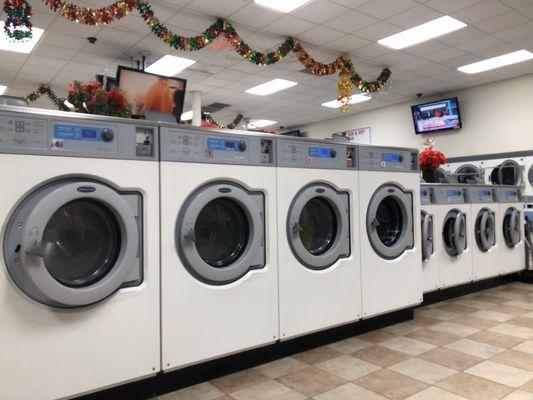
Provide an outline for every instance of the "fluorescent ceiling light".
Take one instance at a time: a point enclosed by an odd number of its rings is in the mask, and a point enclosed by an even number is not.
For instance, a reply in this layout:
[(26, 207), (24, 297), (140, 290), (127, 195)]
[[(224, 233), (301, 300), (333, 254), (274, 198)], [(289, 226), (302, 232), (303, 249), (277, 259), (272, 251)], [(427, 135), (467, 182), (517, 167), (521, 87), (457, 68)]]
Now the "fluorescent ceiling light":
[(196, 61), (189, 59), (168, 55), (165, 55), (145, 69), (145, 71), (151, 73), (164, 76), (171, 77), (181, 72), (190, 66), (196, 63)]
[(284, 90), (297, 85), (297, 82), (281, 79), (275, 79), (265, 83), (252, 88), (246, 90), (246, 93), (263, 96), (272, 94), (276, 92)]
[(449, 16), (444, 16), (423, 24), (385, 38), (378, 41), (379, 44), (395, 49), (401, 49), (421, 43), (432, 39), (461, 29), (468, 25)]
[(0, 95), (4, 94), (7, 88), (7, 86), (0, 85)]
[(255, 3), (271, 9), (286, 13), (290, 12), (294, 10), (311, 1), (312, 0), (254, 0)]
[(247, 127), (252, 129), (257, 128), (261, 128), (273, 125), (277, 123), (277, 121), (267, 120), (263, 120), (265, 119), (261, 120), (254, 120), (250, 122), (247, 126)]
[(495, 57), (478, 62), (463, 66), (459, 67), (458, 70), (464, 73), (470, 74), (474, 74), (486, 71), (521, 62), (533, 59), (533, 53), (526, 50), (520, 50), (515, 52), (514, 52)]
[[(360, 94), (352, 95), (350, 98), (350, 104), (354, 104), (364, 102), (371, 100), (371, 97), (366, 94), (362, 93)], [(322, 106), (330, 108), (339, 108), (343, 105), (342, 104), (341, 102), (337, 100), (333, 100), (328, 102), (322, 103)]]
[(191, 110), (181, 114), (181, 121), (188, 121), (193, 119), (193, 111)]
[(44, 33), (44, 30), (40, 28), (34, 27), (32, 29), (33, 34), (31, 39), (23, 42), (14, 42), (11, 38), (10, 40), (4, 32), (4, 22), (0, 22), (0, 50), (1, 50), (19, 53), (29, 54), (34, 48), (38, 43)]

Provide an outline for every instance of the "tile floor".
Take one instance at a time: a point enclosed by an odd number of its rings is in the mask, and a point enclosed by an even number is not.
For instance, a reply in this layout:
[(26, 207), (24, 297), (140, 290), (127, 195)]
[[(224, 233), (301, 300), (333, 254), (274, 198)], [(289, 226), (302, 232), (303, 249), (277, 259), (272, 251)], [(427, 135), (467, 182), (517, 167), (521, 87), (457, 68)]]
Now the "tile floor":
[(507, 285), (417, 309), (413, 320), (315, 349), (162, 396), (158, 400), (403, 400), (533, 400), (533, 285), (513, 283)]

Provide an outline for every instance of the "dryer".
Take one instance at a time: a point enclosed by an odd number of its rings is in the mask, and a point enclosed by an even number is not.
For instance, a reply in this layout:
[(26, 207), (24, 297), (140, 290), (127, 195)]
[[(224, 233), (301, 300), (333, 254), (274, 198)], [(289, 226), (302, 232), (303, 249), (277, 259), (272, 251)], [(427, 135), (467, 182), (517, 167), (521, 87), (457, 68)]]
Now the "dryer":
[(497, 187), (496, 194), (499, 205), (499, 212), (497, 220), (497, 241), (501, 243), (500, 250), (500, 273), (503, 275), (524, 270), (526, 266), (525, 263), (525, 250), (523, 229), (524, 225), (523, 206), (520, 196), (520, 191), (518, 187)]
[(461, 184), (480, 184), (485, 183), (485, 173), (484, 162), (480, 160), (466, 160), (462, 161), (458, 161), (445, 164), (442, 168), (446, 171), (452, 174), (457, 178), (457, 182)]
[(468, 197), (470, 201), (470, 211), (469, 226), (468, 230), (470, 246), (472, 250), (473, 276), (474, 281), (480, 280), (500, 275), (500, 243), (496, 241), (497, 233), (496, 228), (499, 211), (499, 206), (496, 199), (494, 186), (479, 186), (477, 185), (468, 187)]
[(473, 278), (472, 251), (472, 244), (470, 240), (469, 229), (469, 222), (471, 217), (470, 206), (468, 196), (468, 187), (464, 185), (449, 186), (445, 185), (434, 186), (433, 194), (436, 202), (439, 206), (437, 218), (439, 233), (441, 237), (441, 245), (436, 249), (439, 255), (440, 281), (440, 287), (445, 288), (471, 282)]
[(357, 320), (361, 318), (361, 286), (358, 224), (359, 218), (357, 191), (356, 147), (338, 143), (286, 138), (279, 138), (277, 142), (278, 154), (277, 180), (278, 184), (278, 220), (280, 331), (281, 339), (286, 339)]
[(271, 135), (233, 134), (169, 124), (161, 124), (161, 159), (160, 168), (161, 190), (162, 364), (163, 370), (172, 370), (274, 342), (279, 336), (278, 303), (275, 141)]
[(2, 272), (0, 276), (0, 319), (6, 328), (0, 331), (0, 343), (4, 344), (0, 361), (0, 391), (4, 398), (23, 400), (69, 398), (157, 373), (160, 367), (159, 290), (159, 204), (157, 126), (146, 122), (59, 112), (2, 106), (0, 110), (0, 167), (3, 172), (2, 198), (0, 216), (3, 225), (1, 242)]
[(433, 185), (429, 184), (421, 184), (420, 192), (421, 212), (421, 237), (422, 269), (423, 289), (424, 293), (431, 292), (439, 289), (440, 285), (440, 259), (436, 250), (441, 244), (441, 237), (436, 230), (440, 223), (437, 219), (438, 217), (438, 209), (433, 192)]
[(384, 147), (361, 146), (358, 151), (359, 171), (359, 202), (361, 221), (360, 227), (363, 317), (367, 318), (422, 303), (422, 259), (420, 243), (416, 238), (420, 238), (420, 182), (418, 168), (418, 151), (414, 149), (404, 149)]

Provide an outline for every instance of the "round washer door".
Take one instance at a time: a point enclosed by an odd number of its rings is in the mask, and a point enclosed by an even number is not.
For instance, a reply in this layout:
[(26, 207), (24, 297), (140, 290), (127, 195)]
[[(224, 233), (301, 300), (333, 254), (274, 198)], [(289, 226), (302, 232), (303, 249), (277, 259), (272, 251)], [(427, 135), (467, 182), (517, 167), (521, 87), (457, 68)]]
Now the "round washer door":
[(214, 182), (200, 188), (190, 195), (182, 207), (177, 221), (175, 239), (179, 255), (185, 267), (196, 279), (211, 285), (222, 285), (237, 281), (251, 270), (263, 268), (265, 264), (265, 247), (264, 243), (265, 227), (264, 215), (265, 217), (264, 194), (257, 192), (251, 192), (241, 186), (227, 182)]
[(467, 249), (467, 239), (466, 230), (467, 223), (465, 214), (458, 210), (455, 209), (448, 212), (444, 220), (443, 229), (443, 243), (446, 253), (453, 257), (459, 256), (461, 254)]
[(495, 216), (493, 212), (488, 209), (483, 209), (479, 211), (476, 219), (475, 230), (476, 244), (477, 242), (478, 247), (482, 252), (486, 252), (495, 246), (496, 228)]
[(521, 239), (521, 222), (520, 213), (515, 207), (511, 207), (507, 209), (504, 215), (503, 222), (503, 232), (504, 240), (506, 244), (509, 248), (513, 248), (518, 245)]
[(533, 187), (533, 165), (532, 165), (529, 170), (528, 173), (528, 180), (529, 184)]
[(430, 259), (434, 251), (434, 243), (433, 239), (434, 229), (433, 220), (433, 216), (422, 210), (421, 215), (421, 225), (422, 247), (422, 258), (424, 262)]
[(305, 187), (296, 194), (289, 209), (287, 223), (287, 236), (290, 247), (295, 257), (304, 267), (315, 270), (327, 269), (340, 259), (350, 255), (350, 224), (349, 197), (348, 193), (336, 191), (333, 187), (320, 183), (316, 183)]
[(414, 247), (413, 216), (413, 197), (411, 193), (404, 191), (399, 187), (395, 185), (389, 184), (381, 187), (376, 191), (370, 201), (367, 212), (366, 226), (369, 240), (375, 252), (381, 257), (385, 259), (394, 259), (402, 255), (406, 250)]
[(133, 270), (139, 267), (139, 204), (130, 200), (138, 195), (122, 194), (103, 184), (90, 181), (74, 181), (70, 180), (52, 183), (41, 188), (22, 201), (12, 215), (7, 225), (4, 240), (4, 255), (9, 273), (18, 287), (31, 298), (43, 304), (55, 307), (68, 308), (87, 306), (103, 300), (115, 292), (135, 273), (142, 274)]
[(479, 168), (474, 165), (466, 164), (461, 166), (455, 171), (454, 175), (456, 175), (459, 183), (466, 184), (473, 183), (471, 184), (479, 183), (484, 181), (483, 177), (484, 177), (483, 171)]
[(523, 183), (523, 174), (522, 169), (516, 161), (512, 160), (506, 160), (492, 171), (490, 178), (492, 184), (501, 185), (507, 185), (518, 186)]

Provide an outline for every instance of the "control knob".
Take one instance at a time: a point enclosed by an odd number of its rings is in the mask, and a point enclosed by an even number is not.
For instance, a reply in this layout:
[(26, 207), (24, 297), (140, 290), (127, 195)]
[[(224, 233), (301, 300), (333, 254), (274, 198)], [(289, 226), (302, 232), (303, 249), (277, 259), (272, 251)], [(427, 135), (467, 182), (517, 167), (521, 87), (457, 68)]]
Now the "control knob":
[(241, 152), (243, 152), (247, 150), (247, 145), (245, 141), (239, 141), (237, 145), (237, 149)]
[(103, 129), (100, 135), (102, 140), (105, 142), (111, 142), (114, 138), (114, 134), (112, 130), (107, 128), (105, 129)]

